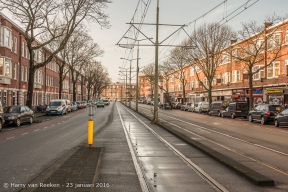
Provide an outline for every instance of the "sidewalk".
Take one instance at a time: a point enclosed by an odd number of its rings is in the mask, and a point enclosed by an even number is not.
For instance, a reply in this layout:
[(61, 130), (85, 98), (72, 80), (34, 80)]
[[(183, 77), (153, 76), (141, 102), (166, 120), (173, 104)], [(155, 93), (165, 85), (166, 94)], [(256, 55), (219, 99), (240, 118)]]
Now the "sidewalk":
[[(23, 191), (102, 191), (141, 191), (141, 187), (138, 178), (131, 156), (123, 128), (120, 122), (120, 119), (115, 106), (113, 113), (113, 121), (97, 135), (94, 135), (94, 142), (91, 148), (89, 149), (87, 144), (84, 145), (72, 150), (57, 162), (50, 168), (31, 183), (38, 184), (37, 188), (27, 188)], [(44, 115), (46, 113), (34, 113), (38, 116)]]

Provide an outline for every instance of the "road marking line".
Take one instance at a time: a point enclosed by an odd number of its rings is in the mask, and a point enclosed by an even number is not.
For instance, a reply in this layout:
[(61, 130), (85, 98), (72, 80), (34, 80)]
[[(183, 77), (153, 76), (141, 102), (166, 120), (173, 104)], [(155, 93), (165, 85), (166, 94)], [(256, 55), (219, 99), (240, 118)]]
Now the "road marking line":
[(49, 127), (44, 127), (44, 129), (47, 129)]
[(269, 128), (268, 128), (264, 128), (268, 130), (274, 130)]
[(13, 130), (16, 128), (9, 128), (11, 129), (7, 129), (5, 130), (10, 130), (8, 131)]
[(288, 134), (288, 132), (286, 131), (280, 131), (280, 132)]
[(11, 137), (5, 139), (11, 139), (15, 137), (16, 136), (13, 136)]
[(25, 135), (29, 133), (27, 131), (26, 133), (21, 134), (21, 135)]
[(37, 129), (33, 131), (38, 131), (40, 129)]

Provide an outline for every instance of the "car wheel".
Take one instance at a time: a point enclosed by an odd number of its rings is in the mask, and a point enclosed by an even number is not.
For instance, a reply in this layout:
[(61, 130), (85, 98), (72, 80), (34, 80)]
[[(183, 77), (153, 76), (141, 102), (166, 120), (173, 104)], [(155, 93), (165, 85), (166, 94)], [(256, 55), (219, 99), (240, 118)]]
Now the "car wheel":
[(224, 114), (222, 112), (221, 117), (224, 118)]
[(210, 110), (209, 112), (208, 110), (208, 115), (211, 116)]
[(235, 119), (235, 117), (233, 113), (231, 115), (232, 120), (233, 119)]
[(250, 122), (254, 122), (253, 121), (252, 115), (249, 115), (248, 117), (248, 121)]
[(29, 123), (32, 124), (33, 122), (33, 117), (30, 117), (29, 119)]
[(199, 110), (200, 115), (202, 112), (202, 110)]
[(218, 115), (219, 118), (221, 115), (220, 110), (217, 115)]
[(63, 117), (64, 113), (64, 110), (62, 110), (61, 114)]
[(262, 125), (266, 124), (265, 118), (263, 116), (261, 119), (261, 123)]
[(276, 119), (274, 123), (275, 127), (279, 127), (279, 123)]
[(19, 118), (15, 121), (17, 122), (15, 123), (18, 128), (21, 124), (21, 120)]

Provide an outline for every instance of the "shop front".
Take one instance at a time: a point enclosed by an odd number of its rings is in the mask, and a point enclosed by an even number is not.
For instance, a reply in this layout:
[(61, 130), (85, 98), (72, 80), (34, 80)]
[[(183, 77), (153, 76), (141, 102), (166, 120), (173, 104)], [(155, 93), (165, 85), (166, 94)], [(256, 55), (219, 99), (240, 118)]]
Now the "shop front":
[[(248, 89), (237, 89), (232, 91), (232, 100), (236, 102), (237, 101), (247, 101), (249, 104), (250, 90)], [(253, 99), (253, 103), (255, 104), (262, 103), (264, 102), (263, 97), (263, 89), (261, 88), (257, 88), (253, 89), (253, 95), (252, 93)]]
[(232, 101), (232, 90), (223, 90), (221, 91), (212, 91), (212, 101)]
[(267, 101), (269, 104), (278, 105), (283, 105), (283, 107), (285, 103), (288, 103), (288, 90), (286, 89), (281, 88), (269, 89), (267, 87), (266, 91)]

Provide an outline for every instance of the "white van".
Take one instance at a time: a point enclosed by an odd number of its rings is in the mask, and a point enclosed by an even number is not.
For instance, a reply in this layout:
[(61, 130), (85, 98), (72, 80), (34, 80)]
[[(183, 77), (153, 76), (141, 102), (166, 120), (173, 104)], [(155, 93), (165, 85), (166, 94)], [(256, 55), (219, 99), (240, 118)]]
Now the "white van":
[(197, 108), (195, 105), (194, 111), (199, 113), (203, 113), (201, 112), (206, 113), (207, 113), (209, 108), (209, 102), (199, 102)]
[(67, 109), (66, 101), (63, 99), (59, 99), (55, 100), (51, 100), (49, 103), (49, 104), (46, 109), (46, 113), (47, 117), (49, 115), (62, 115), (67, 114), (68, 110)]

